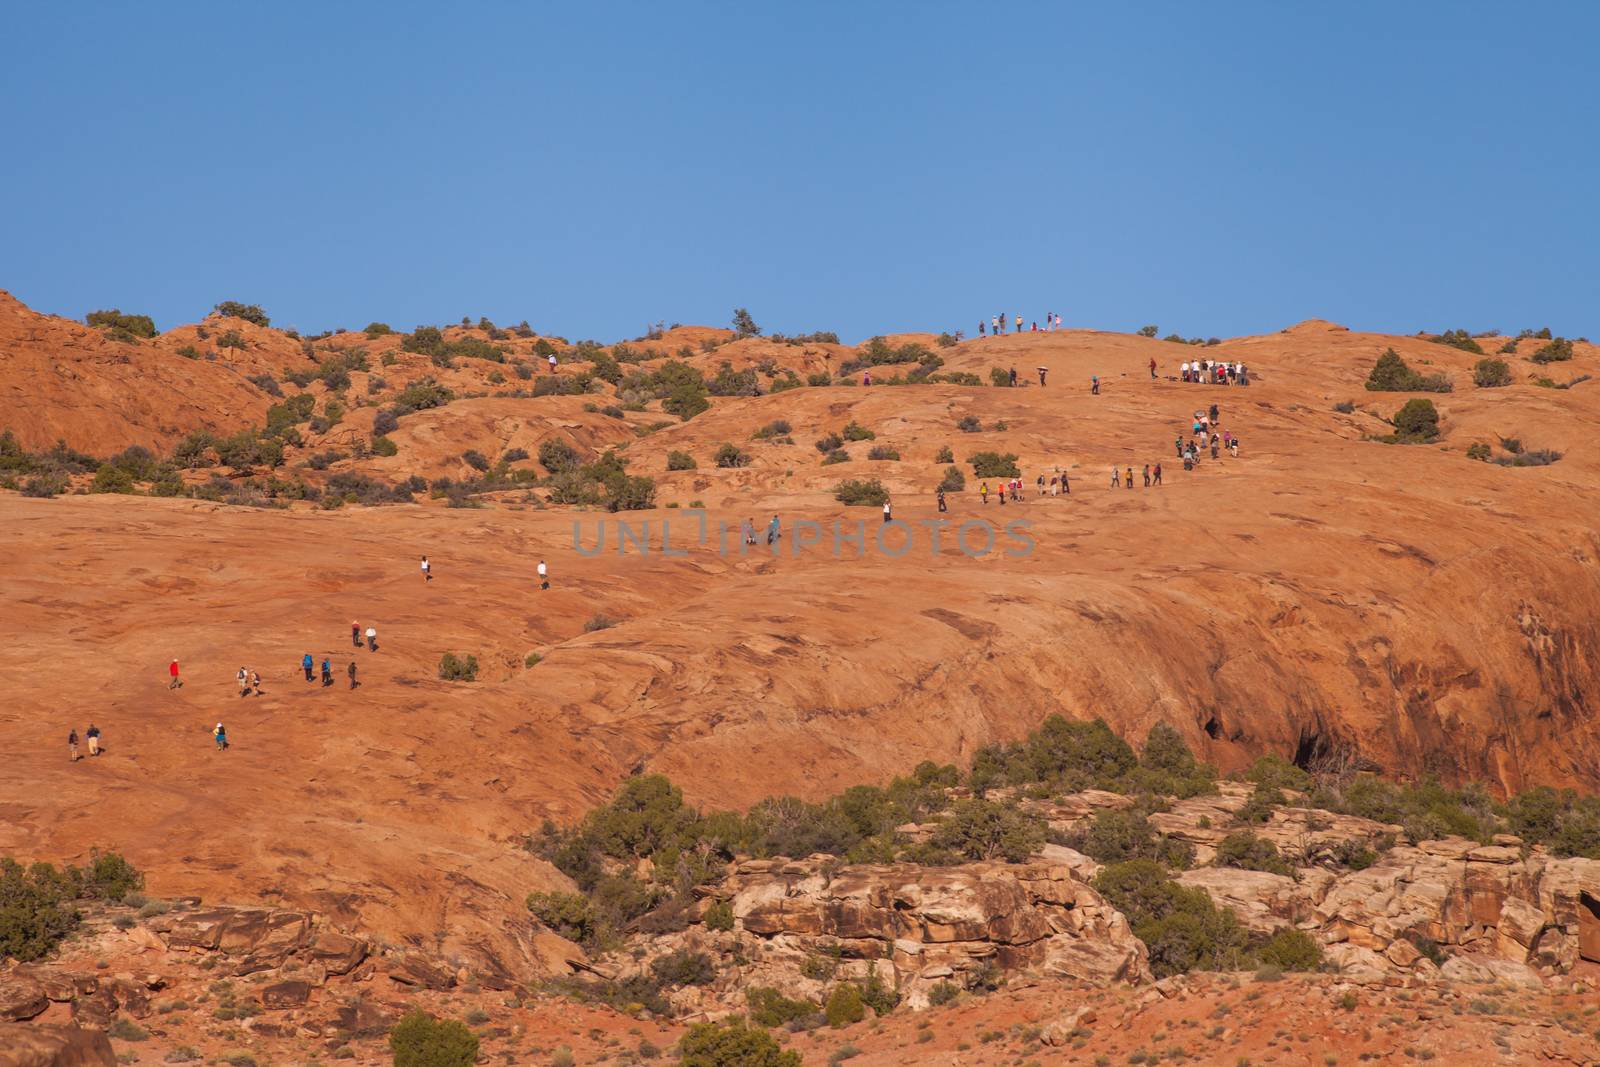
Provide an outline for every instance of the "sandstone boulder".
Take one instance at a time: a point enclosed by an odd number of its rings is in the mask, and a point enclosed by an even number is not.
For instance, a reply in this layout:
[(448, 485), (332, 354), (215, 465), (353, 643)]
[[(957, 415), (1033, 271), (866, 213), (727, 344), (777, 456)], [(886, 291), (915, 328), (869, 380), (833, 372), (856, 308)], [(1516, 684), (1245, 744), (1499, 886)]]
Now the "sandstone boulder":
[(42, 1013), (48, 1008), (50, 1001), (44, 985), (28, 972), (19, 969), (8, 974), (0, 974), (0, 1022), (18, 1022), (30, 1019)]
[(62, 1025), (22, 1025), (0, 1023), (0, 1067), (116, 1067), (117, 1062), (111, 1042), (103, 1032)]

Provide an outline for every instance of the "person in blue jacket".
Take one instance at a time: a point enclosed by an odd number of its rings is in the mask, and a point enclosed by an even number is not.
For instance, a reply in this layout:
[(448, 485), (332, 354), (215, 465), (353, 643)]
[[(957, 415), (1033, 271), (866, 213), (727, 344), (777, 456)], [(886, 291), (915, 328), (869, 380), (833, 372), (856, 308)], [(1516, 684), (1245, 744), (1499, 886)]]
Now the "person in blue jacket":
[(303, 655), (302, 666), (306, 679), (309, 683), (314, 680), (313, 673), (313, 668), (314, 662), (311, 654), (308, 652)]
[(321, 677), (323, 686), (332, 686), (333, 680), (331, 662), (328, 658), (324, 658), (321, 665)]

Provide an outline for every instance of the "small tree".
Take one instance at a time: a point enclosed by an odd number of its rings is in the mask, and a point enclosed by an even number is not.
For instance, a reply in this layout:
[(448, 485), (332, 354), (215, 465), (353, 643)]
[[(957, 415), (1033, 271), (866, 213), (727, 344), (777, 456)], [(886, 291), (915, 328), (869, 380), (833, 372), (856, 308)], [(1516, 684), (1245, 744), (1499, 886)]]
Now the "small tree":
[(975, 475), (980, 478), (1011, 478), (1020, 477), (1021, 472), (1016, 462), (1018, 458), (1016, 454), (990, 451), (983, 451), (970, 456), (968, 462), (973, 466)]
[(1504, 360), (1489, 358), (1478, 360), (1473, 369), (1473, 381), (1475, 385), (1486, 388), (1501, 387), (1511, 384), (1512, 376), (1508, 365)]
[(86, 317), (86, 324), (107, 330), (112, 336), (120, 339), (141, 338), (153, 338), (158, 333), (150, 316), (131, 314), (122, 314), (119, 309), (91, 311)]
[(834, 496), (839, 502), (848, 506), (874, 506), (881, 507), (889, 498), (888, 490), (876, 478), (866, 480), (852, 480), (841, 483), (834, 489)]
[(717, 468), (740, 468), (750, 465), (750, 456), (731, 443), (725, 443), (716, 450), (715, 461)]
[(963, 491), (965, 487), (965, 477), (963, 473), (958, 467), (952, 465), (947, 467), (937, 488), (947, 493)]
[(415, 1009), (402, 1018), (390, 1032), (389, 1039), (395, 1067), (471, 1067), (476, 1061), (479, 1050), (479, 1040), (463, 1023), (453, 1020), (441, 1020), (420, 1009)]
[(446, 652), (441, 659), (439, 667), (439, 677), (444, 680), (474, 682), (477, 676), (478, 664), (476, 657), (470, 654), (463, 658), (458, 658), (454, 653)]
[(825, 1014), (830, 1027), (839, 1028), (861, 1021), (865, 1018), (866, 1008), (859, 987), (852, 983), (845, 982), (836, 985), (830, 994), (825, 1007)]
[(1140, 337), (1153, 338), (1157, 336), (1159, 329), (1157, 325), (1147, 325), (1140, 328), (1137, 333)]
[(1432, 401), (1422, 398), (1412, 398), (1396, 414), (1393, 421), (1397, 437), (1404, 442), (1423, 442), (1430, 441), (1437, 437), (1439, 432), (1439, 415)]
[(668, 452), (666, 467), (669, 471), (692, 470), (697, 469), (697, 463), (691, 454), (678, 450)]
[(747, 309), (741, 307), (735, 309), (733, 315), (733, 327), (736, 334), (739, 338), (746, 338), (759, 336), (762, 332)]
[(726, 1022), (694, 1024), (679, 1041), (680, 1067), (803, 1067), (799, 1052), (783, 1050), (767, 1030), (749, 1026), (741, 1019)]
[(228, 300), (216, 304), (214, 309), (218, 314), (229, 317), (235, 317), (262, 327), (270, 326), (270, 319), (259, 305), (249, 305), (236, 301)]

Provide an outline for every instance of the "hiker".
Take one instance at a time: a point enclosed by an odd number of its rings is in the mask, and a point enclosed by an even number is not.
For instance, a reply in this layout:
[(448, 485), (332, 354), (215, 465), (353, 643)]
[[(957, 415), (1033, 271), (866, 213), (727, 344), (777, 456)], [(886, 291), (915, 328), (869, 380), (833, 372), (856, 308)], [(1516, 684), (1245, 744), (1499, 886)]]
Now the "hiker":
[(1151, 358), (1149, 362), (1149, 370), (1151, 379), (1155, 380), (1157, 376), (1157, 364), (1155, 359)]
[(1213, 403), (1209, 409), (1209, 420), (1212, 426), (1220, 425), (1219, 416), (1219, 409), (1217, 404)]
[(755, 529), (753, 524), (753, 520), (747, 517), (743, 524), (742, 529), (744, 544), (753, 546), (757, 543)]
[(1015, 367), (1014, 366), (1009, 369), (1008, 382), (1009, 386), (1015, 388), (1018, 383), (1018, 375)]
[(311, 683), (314, 679), (313, 675), (314, 665), (314, 661), (312, 656), (308, 651), (303, 655), (302, 662), (302, 667), (306, 681)]
[(255, 694), (259, 696), (262, 692), (261, 680), (258, 672), (253, 670), (251, 673), (250, 685)]
[(321, 674), (322, 684), (324, 687), (333, 685), (331, 661), (325, 657), (321, 665)]
[(1097, 375), (1093, 375), (1091, 379), (1091, 391), (1092, 395), (1100, 395), (1100, 382)]
[(537, 565), (536, 570), (541, 590), (549, 588), (548, 573), (547, 564), (542, 558)]
[(991, 317), (992, 328), (991, 331), (994, 336), (998, 337), (1003, 332), (1000, 324), (1001, 320), (999, 317)]
[(1187, 382), (1189, 381), (1189, 362), (1183, 362), (1180, 366), (1180, 376), (1182, 381)]
[(770, 545), (775, 544), (781, 540), (781, 528), (779, 516), (775, 513), (772, 517), (767, 530), (767, 543)]
[(890, 522), (892, 517), (891, 506), (890, 500), (886, 499), (882, 507), (883, 520), (884, 524)]
[(69, 761), (76, 761), (81, 758), (78, 751), (79, 738), (75, 728), (71, 728), (69, 732), (68, 742), (69, 746)]
[(1152, 482), (1152, 474), (1150, 464), (1144, 464), (1142, 473), (1143, 481), (1143, 486), (1147, 488), (1151, 486)]
[(1238, 458), (1239, 454), (1240, 440), (1238, 436), (1234, 435), (1231, 441), (1230, 452), (1233, 458)]
[(351, 625), (351, 635), (353, 647), (359, 648), (362, 642), (361, 631), (358, 622), (353, 621)]
[(872, 382), (870, 370), (864, 373), (862, 382), (863, 386), (870, 386)]
[(1019, 313), (1015, 318), (1015, 332), (1020, 334), (1022, 332), (1023, 318)]
[(170, 678), (169, 685), (169, 689), (173, 689), (180, 688), (182, 684), (180, 677), (180, 670), (178, 661), (174, 658), (169, 665), (169, 672)]
[(557, 356), (553, 352), (548, 355), (548, 366), (550, 374), (555, 374), (557, 366)]
[(986, 324), (984, 320), (980, 319), (979, 328), (979, 333), (981, 339), (986, 335)]
[(1059, 481), (1057, 475), (1051, 474), (1049, 481), (1049, 490), (1051, 497), (1059, 496)]
[(244, 697), (248, 695), (250, 690), (249, 683), (249, 676), (246, 668), (240, 667), (237, 673), (237, 681), (240, 688), (240, 697)]
[(986, 481), (980, 484), (980, 495), (982, 503), (986, 505), (989, 492), (989, 488)]
[(1119, 468), (1113, 467), (1111, 478), (1111, 487), (1115, 488), (1120, 486), (1120, 472)]
[(1067, 474), (1064, 470), (1060, 475), (1062, 492), (1067, 495), (1070, 495), (1070, 487)]
[(85, 735), (87, 744), (88, 753), (90, 757), (96, 757), (101, 753), (100, 744), (101, 732), (97, 726), (91, 722), (89, 725)]
[(1031, 324), (1031, 332), (1038, 333), (1039, 329), (1037, 321), (1033, 320)]
[(1037, 484), (1039, 496), (1042, 498), (1045, 494), (1046, 490), (1045, 485), (1045, 476), (1041, 473), (1037, 479)]
[(217, 750), (222, 751), (228, 749), (229, 745), (225, 728), (222, 722), (218, 722), (214, 729), (213, 734)]
[(1047, 368), (1043, 366), (1040, 366), (1036, 368), (1038, 374), (1040, 386), (1044, 387), (1046, 383)]
[(347, 671), (349, 687), (352, 691), (358, 686), (357, 675), (357, 663), (353, 660), (348, 664)]
[(376, 633), (375, 628), (369, 627), (365, 633), (369, 650), (374, 652), (377, 650)]
[(1155, 464), (1153, 471), (1152, 484), (1158, 486), (1162, 484), (1162, 470), (1160, 462)]
[(936, 491), (937, 509), (941, 514), (947, 511), (947, 505), (944, 487), (940, 486)]
[(1130, 490), (1134, 488), (1134, 484), (1132, 479), (1133, 473), (1131, 466), (1127, 466), (1125, 474), (1125, 488)]
[(421, 556), (420, 569), (422, 575), (426, 581), (431, 581), (431, 565), (427, 555)]

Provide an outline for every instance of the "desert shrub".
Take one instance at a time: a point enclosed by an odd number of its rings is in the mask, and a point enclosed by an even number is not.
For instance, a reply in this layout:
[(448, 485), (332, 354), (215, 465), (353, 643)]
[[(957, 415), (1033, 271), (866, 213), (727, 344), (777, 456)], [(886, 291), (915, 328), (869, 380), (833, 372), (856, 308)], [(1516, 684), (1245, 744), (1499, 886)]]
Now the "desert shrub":
[(824, 387), (832, 384), (832, 380), (829, 374), (825, 372), (812, 372), (807, 375), (806, 384), (813, 387)]
[(754, 431), (751, 439), (765, 440), (788, 435), (792, 432), (792, 426), (787, 419), (779, 419), (771, 422)]
[(1536, 364), (1545, 364), (1571, 360), (1574, 354), (1572, 342), (1564, 338), (1557, 337), (1534, 352), (1529, 358)]
[(1231, 911), (1218, 909), (1204, 889), (1184, 887), (1169, 878), (1163, 867), (1151, 860), (1135, 860), (1106, 866), (1094, 880), (1094, 887), (1128, 918), (1135, 934), (1149, 946), (1151, 970), (1160, 978), (1197, 969), (1230, 970), (1239, 968), (1248, 957), (1248, 936)]
[(716, 979), (716, 969), (710, 957), (704, 953), (683, 949), (679, 949), (651, 961), (651, 970), (654, 976), (666, 986), (703, 985), (709, 984)]
[(65, 491), (68, 487), (68, 481), (64, 476), (57, 474), (45, 474), (33, 477), (24, 483), (20, 492), (24, 497), (39, 498), (51, 498)]
[(1485, 388), (1502, 387), (1511, 384), (1512, 378), (1509, 366), (1504, 360), (1488, 358), (1477, 361), (1473, 368), (1473, 381), (1476, 386)]
[(198, 360), (202, 357), (200, 352), (194, 345), (183, 345), (176, 349), (176, 354), (192, 360)]
[(1393, 422), (1398, 440), (1405, 443), (1427, 442), (1437, 438), (1439, 431), (1439, 415), (1432, 401), (1422, 398), (1412, 398), (1394, 416)]
[(1427, 338), (1434, 343), (1449, 346), (1474, 354), (1483, 355), (1483, 349), (1466, 329), (1458, 329), (1441, 333)]
[(667, 467), (668, 471), (689, 470), (697, 469), (697, 464), (692, 455), (683, 451), (674, 450), (669, 452), (667, 458)]
[(472, 468), (481, 472), (487, 471), (491, 465), (488, 459), (480, 451), (468, 449), (461, 457), (463, 461)]
[(416, 411), (447, 405), (454, 397), (453, 392), (447, 388), (439, 385), (430, 377), (409, 385), (395, 396), (391, 410), (397, 417)]
[(1257, 947), (1255, 954), (1261, 964), (1278, 968), (1284, 971), (1316, 971), (1321, 965), (1323, 957), (1321, 948), (1317, 941), (1306, 932), (1290, 927), (1281, 927)]
[(989, 373), (991, 387), (1010, 387), (1010, 377), (1007, 369), (999, 367), (991, 367)]
[(1019, 477), (1021, 473), (1017, 463), (1018, 458), (1015, 454), (990, 451), (981, 451), (969, 456), (968, 463), (973, 467), (975, 476), (982, 478), (1010, 478)]
[(581, 893), (535, 892), (528, 895), (525, 905), (533, 916), (560, 936), (589, 947), (594, 946), (600, 927), (599, 917), (589, 898)]
[(725, 443), (719, 447), (714, 455), (715, 465), (720, 468), (741, 468), (749, 465), (751, 457), (736, 446), (730, 443)]
[(1355, 410), (1355, 403), (1347, 400), (1336, 403), (1333, 407), (1334, 412), (1345, 414), (1352, 414)]
[(269, 437), (263, 437), (250, 429), (213, 442), (213, 448), (221, 464), (238, 469), (243, 469), (255, 466), (275, 467), (282, 463), (283, 447), (280, 442)]
[(852, 420), (841, 430), (840, 435), (847, 441), (858, 441), (875, 439), (875, 432), (861, 426)]
[(1422, 375), (1412, 369), (1392, 348), (1388, 348), (1377, 360), (1364, 387), (1370, 391), (1400, 391), (1451, 392), (1453, 387), (1448, 378), (1442, 374)]
[(472, 682), (476, 681), (478, 670), (478, 663), (474, 655), (468, 655), (460, 659), (453, 652), (446, 652), (441, 659), (438, 673), (440, 678), (449, 681), (461, 681)]
[(90, 492), (100, 494), (130, 494), (135, 492), (134, 477), (125, 469), (108, 463), (101, 466), (95, 475), (90, 487)]
[(419, 325), (402, 340), (402, 347), (404, 351), (432, 356), (444, 353), (446, 343), (441, 329), (430, 325)]
[(929, 989), (928, 998), (930, 1005), (936, 1007), (942, 1006), (956, 999), (961, 993), (960, 987), (948, 981), (940, 981)]
[(1045, 828), (1042, 820), (1010, 806), (975, 798), (959, 801), (936, 828), (929, 841), (933, 848), (974, 860), (1004, 859), (1012, 863), (1023, 862), (1045, 843)]
[(1092, 787), (1112, 788), (1139, 764), (1131, 747), (1102, 720), (1070, 721), (1059, 715), (1052, 715), (1019, 743), (983, 745), (976, 751), (967, 780), (970, 787), (980, 794), (993, 786), (1043, 783), (1058, 792), (1073, 792)]
[(741, 307), (734, 310), (732, 325), (737, 337), (744, 338), (759, 336), (762, 332), (747, 309)]
[(227, 300), (214, 305), (214, 310), (222, 316), (235, 317), (262, 327), (270, 326), (270, 319), (259, 305), (248, 305), (237, 301)]
[(886, 446), (874, 446), (868, 451), (868, 460), (882, 460), (897, 461), (901, 458), (900, 454), (896, 449)]
[(611, 628), (617, 625), (617, 621), (603, 613), (597, 613), (585, 622), (583, 627), (585, 632), (594, 632)]
[(779, 1044), (766, 1030), (749, 1026), (741, 1019), (716, 1023), (693, 1024), (678, 1043), (681, 1067), (803, 1067), (799, 1052), (783, 1050)]
[(943, 348), (954, 347), (959, 343), (960, 338), (947, 331), (943, 331), (936, 339), (936, 345)]
[(731, 902), (725, 901), (716, 901), (708, 906), (703, 917), (703, 922), (707, 929), (726, 932), (733, 930), (735, 918)]
[(830, 465), (852, 461), (850, 455), (842, 449), (827, 453), (822, 460), (822, 465)]
[(940, 464), (947, 464), (954, 463), (954, 455), (952, 449), (948, 446), (941, 446), (934, 459), (934, 462)]
[(476, 1062), (479, 1050), (479, 1040), (465, 1024), (454, 1020), (441, 1020), (420, 1009), (414, 1009), (402, 1018), (389, 1033), (389, 1041), (395, 1067), (471, 1067)]
[(13, 958), (25, 963), (45, 958), (78, 923), (78, 913), (69, 906), (70, 894), (66, 880), (49, 864), (36, 864), (26, 869), (9, 856), (0, 860), (0, 959)]
[(1186, 869), (1193, 864), (1194, 850), (1187, 843), (1158, 834), (1143, 813), (1137, 810), (1106, 809), (1096, 813), (1086, 828), (1072, 835), (1068, 840), (1069, 846), (1103, 863), (1118, 863), (1136, 859), (1152, 859), (1169, 868)]
[(863, 480), (851, 480), (838, 484), (834, 490), (835, 499), (848, 506), (872, 506), (881, 507), (888, 499), (888, 491), (876, 478)]
[(820, 1011), (820, 1006), (814, 1001), (807, 999), (795, 999), (787, 997), (774, 987), (750, 987), (746, 992), (746, 998), (749, 1005), (751, 1021), (763, 1027), (778, 1027), (793, 1022), (807, 1019)]
[(1186, 798), (1216, 791), (1217, 772), (1215, 768), (1196, 759), (1178, 731), (1168, 723), (1156, 723), (1149, 732), (1137, 766), (1127, 773), (1117, 786), (1120, 792)]
[(374, 340), (380, 337), (391, 334), (395, 331), (387, 323), (377, 322), (371, 322), (364, 328), (364, 332), (368, 338)]
[(121, 313), (119, 309), (90, 311), (85, 320), (88, 326), (104, 329), (116, 339), (153, 338), (158, 332), (151, 317), (143, 315)]
[(861, 1021), (865, 1018), (866, 1008), (859, 986), (846, 982), (836, 985), (830, 993), (824, 1011), (828, 1024), (836, 1029)]
[(843, 439), (837, 434), (829, 433), (813, 442), (817, 450), (825, 455), (838, 451), (843, 445)]
[(965, 487), (965, 477), (961, 469), (953, 465), (947, 467), (937, 487), (947, 493), (963, 491)]
[(1291, 875), (1293, 867), (1280, 856), (1276, 847), (1270, 840), (1260, 837), (1250, 830), (1240, 830), (1227, 835), (1219, 842), (1215, 861), (1217, 865), (1284, 875)]
[(540, 444), (538, 452), (538, 462), (550, 473), (557, 474), (577, 469), (581, 464), (581, 459), (576, 449), (562, 438), (550, 438)]
[(240, 350), (246, 348), (246, 343), (240, 334), (235, 330), (226, 330), (218, 337), (216, 344), (218, 348), (229, 348)]
[(1518, 453), (1511, 456), (1497, 457), (1494, 462), (1502, 466), (1520, 467), (1543, 466), (1552, 464), (1562, 459), (1563, 453), (1554, 450), (1544, 449), (1538, 449)]
[(968, 415), (959, 419), (956, 423), (956, 428), (964, 432), (972, 433), (982, 431), (982, 426), (980, 421), (976, 416)]
[(751, 367), (735, 372), (729, 362), (723, 362), (715, 376), (705, 386), (710, 395), (725, 397), (742, 396), (749, 397), (759, 395), (759, 386), (756, 368)]

